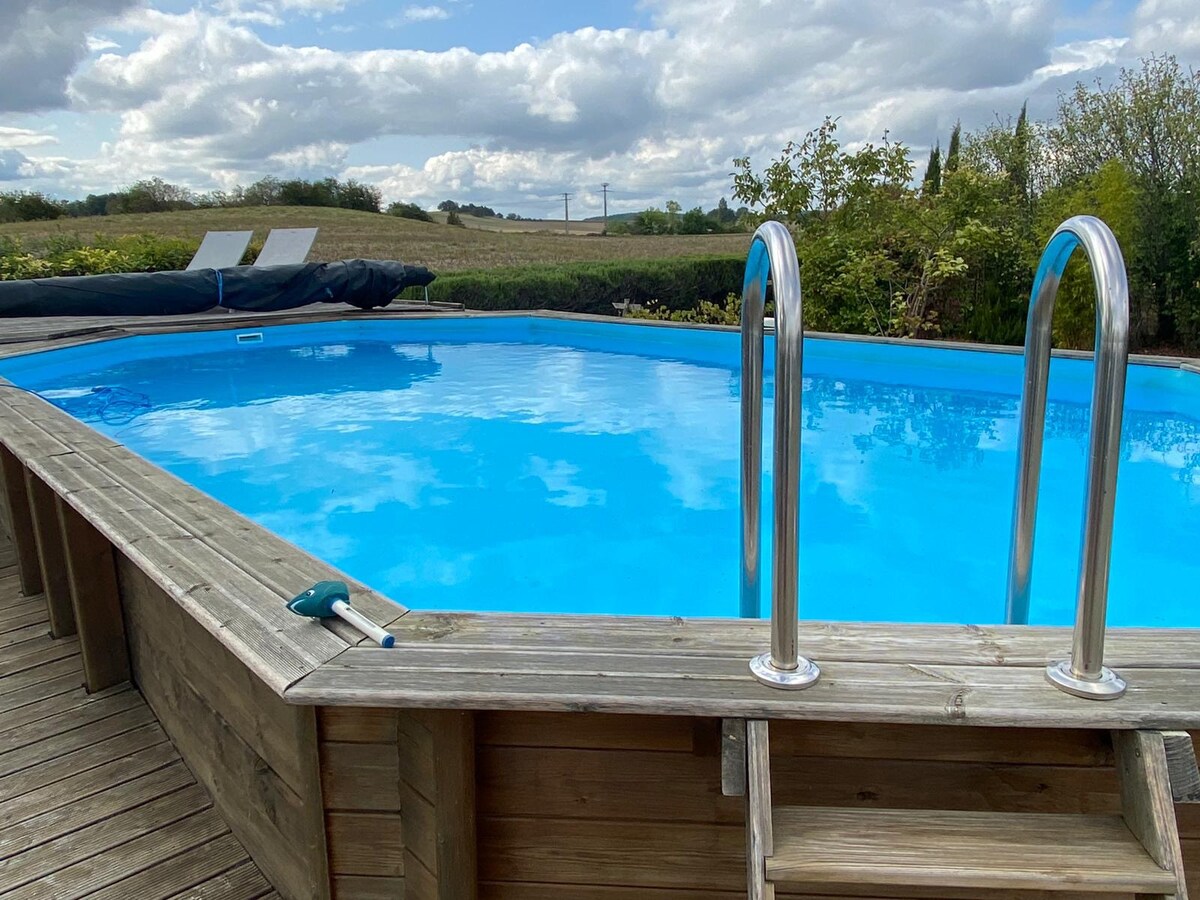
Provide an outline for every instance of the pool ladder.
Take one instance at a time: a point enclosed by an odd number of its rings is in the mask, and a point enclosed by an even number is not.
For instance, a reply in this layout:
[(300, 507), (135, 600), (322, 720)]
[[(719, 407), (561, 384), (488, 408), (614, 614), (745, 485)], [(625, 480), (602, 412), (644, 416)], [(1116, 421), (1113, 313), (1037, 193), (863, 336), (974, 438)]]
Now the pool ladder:
[[(1097, 295), (1095, 360), (1083, 530), (1072, 657), (1048, 665), (1045, 677), (1059, 689), (1087, 699), (1114, 699), (1123, 695), (1127, 684), (1103, 663), (1108, 581), (1128, 351), (1128, 285), (1122, 253), (1110, 229), (1096, 217), (1077, 216), (1059, 225), (1045, 248), (1035, 276), (1027, 322), (1019, 433), (1018, 468), (1008, 574), (1006, 620), (1009, 624), (1027, 624), (1050, 362), (1052, 310), (1063, 272), (1075, 248), (1082, 245), (1091, 265)], [(775, 688), (802, 689), (817, 683), (821, 670), (798, 651), (798, 553), (803, 324), (799, 263), (789, 231), (779, 222), (766, 222), (755, 232), (747, 258), (741, 315), (741, 612), (744, 617), (757, 617), (761, 593), (761, 508), (764, 329), (763, 322), (768, 276), (773, 282), (776, 309), (774, 464), (771, 649), (749, 662), (756, 679)]]

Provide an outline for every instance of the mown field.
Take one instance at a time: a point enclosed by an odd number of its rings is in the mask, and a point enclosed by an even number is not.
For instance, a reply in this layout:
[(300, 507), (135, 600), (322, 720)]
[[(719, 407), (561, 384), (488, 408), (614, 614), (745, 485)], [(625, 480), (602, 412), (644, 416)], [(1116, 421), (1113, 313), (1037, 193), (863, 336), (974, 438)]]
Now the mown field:
[(112, 236), (147, 233), (198, 240), (209, 230), (254, 230), (254, 241), (261, 243), (271, 227), (320, 227), (310, 260), (329, 261), (350, 258), (396, 259), (410, 264), (425, 265), (437, 273), (542, 264), (631, 259), (659, 259), (745, 253), (749, 246), (750, 234), (721, 235), (605, 236), (544, 231), (531, 233), (494, 231), (421, 222), (378, 214), (319, 207), (261, 207), (196, 210), (0, 224), (0, 239), (17, 238), (26, 250), (35, 250), (53, 236), (69, 235), (86, 241), (97, 235)]
[[(600, 234), (604, 230), (603, 222), (570, 220), (566, 229), (562, 220), (510, 220), (502, 218), (469, 216), (460, 214), (460, 219), (465, 227), (504, 233), (537, 232), (555, 232), (561, 235), (569, 234), (574, 235)], [(448, 213), (434, 211), (429, 214), (436, 222), (444, 224), (448, 218)]]

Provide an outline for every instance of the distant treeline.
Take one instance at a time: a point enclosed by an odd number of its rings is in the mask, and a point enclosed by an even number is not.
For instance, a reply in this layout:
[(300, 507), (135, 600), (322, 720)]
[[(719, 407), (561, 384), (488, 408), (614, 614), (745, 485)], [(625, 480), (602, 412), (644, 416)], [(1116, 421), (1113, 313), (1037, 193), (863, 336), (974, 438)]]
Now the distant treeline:
[(745, 231), (750, 215), (749, 207), (742, 207), (735, 211), (729, 207), (727, 200), (722, 197), (716, 207), (706, 212), (698, 206), (684, 212), (677, 201), (668, 201), (665, 210), (652, 208), (612, 223), (606, 228), (609, 234), (659, 235), (672, 234), (712, 234)]
[(333, 178), (314, 181), (266, 177), (246, 187), (240, 185), (229, 191), (197, 192), (156, 178), (139, 181), (122, 190), (101, 194), (90, 194), (82, 200), (57, 200), (39, 192), (0, 192), (0, 222), (50, 220), (59, 218), (159, 212), (224, 207), (303, 206), (333, 207), (377, 213), (381, 212), (381, 191), (377, 188), (351, 179), (343, 182)]

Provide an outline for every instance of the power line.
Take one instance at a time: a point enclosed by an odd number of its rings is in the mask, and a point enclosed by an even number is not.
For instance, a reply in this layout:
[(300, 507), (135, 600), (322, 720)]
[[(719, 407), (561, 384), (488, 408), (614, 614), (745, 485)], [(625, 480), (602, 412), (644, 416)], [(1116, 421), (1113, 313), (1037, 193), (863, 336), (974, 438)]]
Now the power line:
[(569, 201), (571, 197), (571, 194), (564, 192), (562, 196), (564, 204), (564, 233), (569, 234)]
[(610, 182), (602, 182), (603, 200), (603, 216), (604, 222), (603, 227), (604, 233), (607, 233), (608, 220), (607, 205), (607, 196)]

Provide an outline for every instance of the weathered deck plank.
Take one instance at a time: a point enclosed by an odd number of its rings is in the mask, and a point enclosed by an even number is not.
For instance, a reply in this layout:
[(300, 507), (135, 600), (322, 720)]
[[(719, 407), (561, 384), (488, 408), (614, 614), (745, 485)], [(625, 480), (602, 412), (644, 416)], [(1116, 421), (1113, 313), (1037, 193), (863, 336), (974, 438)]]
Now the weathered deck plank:
[[(221, 880), (224, 892), (199, 895), (238, 900), (256, 900), (272, 890), (179, 757), (139, 693), (126, 683), (88, 696), (80, 686), (84, 676), (77, 638), (52, 639), (42, 636), (0, 648), (0, 700), (6, 708), (0, 719), (0, 898), (18, 900), (69, 900), (79, 898), (159, 900)], [(41, 606), (44, 623), (45, 600), (12, 602), (19, 588), (10, 560), (0, 573), (0, 630), (29, 616), (31, 601)], [(8, 549), (7, 536), (0, 534), (0, 552)]]

